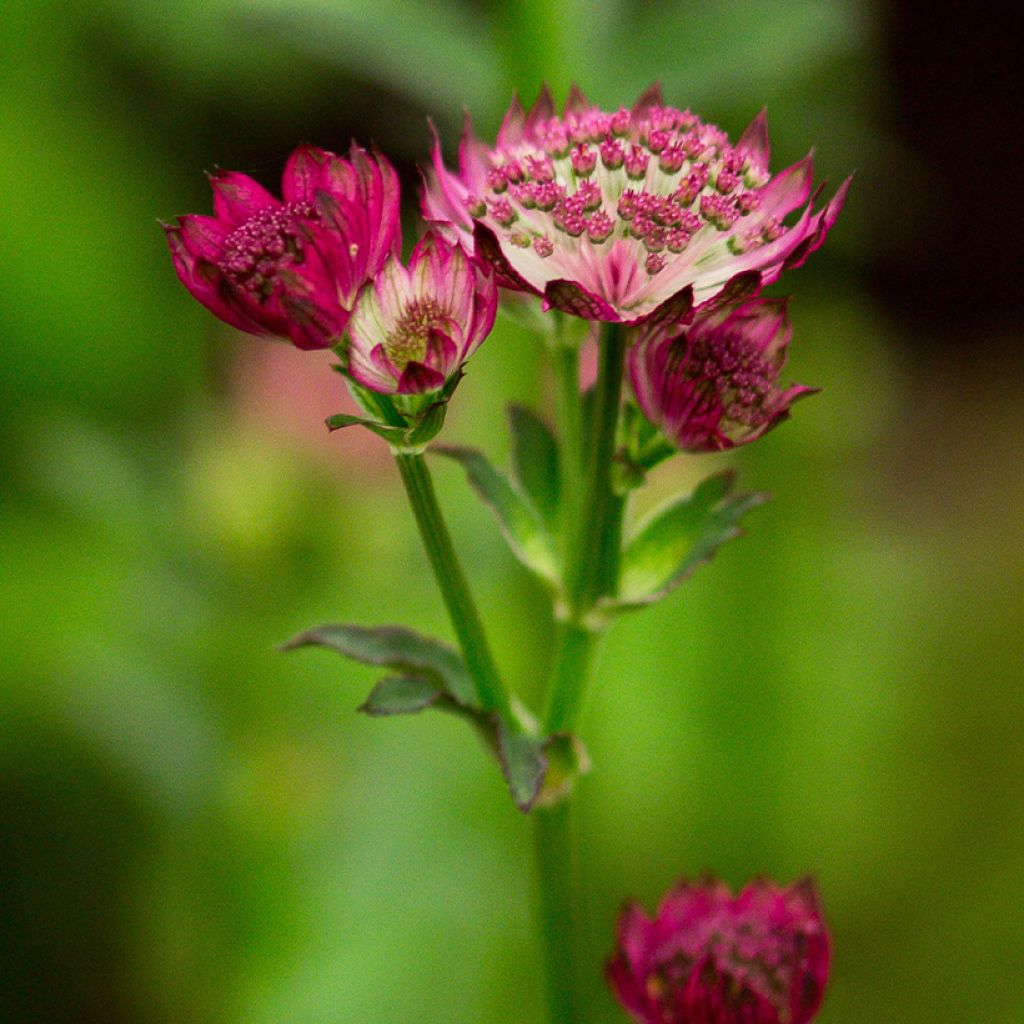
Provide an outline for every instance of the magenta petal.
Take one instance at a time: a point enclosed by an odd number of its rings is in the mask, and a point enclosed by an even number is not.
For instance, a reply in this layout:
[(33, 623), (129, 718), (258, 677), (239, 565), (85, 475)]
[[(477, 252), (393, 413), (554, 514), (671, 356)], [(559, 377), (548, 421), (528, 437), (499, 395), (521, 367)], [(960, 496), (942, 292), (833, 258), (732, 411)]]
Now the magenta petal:
[(426, 352), (426, 358), (431, 366), (445, 373), (455, 364), (459, 356), (458, 347), (449, 334), (439, 329), (431, 328), (428, 333)]
[(698, 306), (696, 311), (697, 315), (709, 319), (716, 313), (726, 314), (738, 304), (757, 294), (762, 285), (762, 274), (755, 270), (739, 272), (725, 282), (721, 290), (710, 299)]
[(758, 214), (761, 217), (773, 216), (780, 219), (793, 210), (807, 202), (811, 192), (813, 177), (813, 156), (809, 153), (806, 157), (774, 176), (760, 192), (761, 202)]
[(494, 232), (480, 221), (476, 221), (473, 228), (474, 250), (477, 259), (492, 267), (497, 276), (499, 286), (513, 290), (524, 291), (539, 294), (539, 292), (516, 271), (508, 261)]
[(657, 306), (652, 312), (641, 318), (628, 322), (632, 327), (642, 323), (652, 326), (681, 324), (689, 320), (693, 305), (693, 287), (688, 285)]
[(571, 87), (563, 109), (563, 117), (573, 113), (580, 114), (594, 106), (574, 81)]
[(239, 226), (261, 210), (279, 206), (280, 202), (262, 186), (250, 177), (242, 173), (219, 170), (209, 177), (214, 194), (214, 208), (216, 216), (234, 226)]
[(581, 287), (578, 283), (564, 280), (558, 280), (547, 283), (543, 296), (542, 307), (545, 311), (554, 308), (590, 320), (618, 322), (620, 318), (612, 306), (599, 296)]
[(526, 116), (524, 128), (527, 134), (532, 133), (538, 125), (544, 123), (555, 116), (555, 108), (551, 92), (548, 85), (544, 83), (532, 107)]
[(410, 361), (405, 368), (399, 380), (397, 390), (399, 394), (418, 394), (438, 390), (444, 385), (445, 379), (443, 374), (419, 362)]
[(664, 106), (660, 81), (656, 81), (641, 94), (632, 107), (632, 114), (634, 119), (644, 117), (652, 108)]
[(526, 115), (517, 95), (514, 95), (512, 102), (504, 117), (496, 138), (496, 143), (499, 148), (509, 148), (519, 144), (523, 138), (526, 121)]
[(285, 166), (282, 177), (282, 195), (286, 203), (302, 202), (313, 202), (323, 179), (323, 170), (329, 156), (324, 151), (310, 145), (301, 145), (292, 152)]
[(229, 292), (222, 274), (215, 264), (205, 259), (196, 259), (186, 244), (182, 227), (170, 225), (164, 228), (171, 253), (172, 262), (178, 277), (195, 299), (216, 316), (233, 327), (246, 333), (261, 334), (269, 333), (262, 325), (247, 315), (233, 303), (229, 301)]
[(828, 232), (834, 224), (845, 201), (853, 176), (846, 179), (826, 206), (813, 220), (811, 228), (807, 235), (786, 258), (783, 264), (783, 270), (802, 266), (810, 254), (817, 250), (823, 243)]
[(763, 108), (745, 130), (739, 140), (736, 148), (741, 151), (746, 151), (752, 158), (760, 170), (767, 171), (769, 166), (770, 150), (767, 121), (767, 110)]
[(193, 258), (216, 262), (220, 259), (224, 241), (230, 230), (220, 221), (215, 218), (201, 215), (186, 215), (178, 219), (178, 231), (181, 245)]

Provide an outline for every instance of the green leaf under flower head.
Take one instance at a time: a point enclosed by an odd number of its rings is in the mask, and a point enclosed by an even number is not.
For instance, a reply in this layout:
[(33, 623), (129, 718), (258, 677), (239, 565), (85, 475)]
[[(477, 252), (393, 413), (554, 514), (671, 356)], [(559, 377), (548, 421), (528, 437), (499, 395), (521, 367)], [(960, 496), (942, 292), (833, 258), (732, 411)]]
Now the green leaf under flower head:
[(674, 499), (654, 511), (640, 523), (627, 542), (622, 556), (619, 591), (610, 608), (623, 610), (642, 607), (661, 599), (677, 587), (701, 564), (710, 560), (722, 545), (742, 532), (738, 524), (748, 511), (767, 500), (767, 495), (758, 492), (730, 497), (735, 478), (732, 472), (714, 475), (702, 481), (690, 495)]
[(494, 514), (510, 548), (521, 562), (551, 584), (557, 585), (559, 578), (559, 567), (555, 544), (540, 514), (505, 474), (495, 468), (484, 453), (475, 448), (456, 446), (434, 446), (432, 451), (452, 459), (462, 466), (473, 489)]
[(560, 477), (558, 444), (548, 425), (533, 411), (523, 406), (511, 405), (508, 410), (512, 440), (511, 462), (515, 478), (523, 492), (540, 515), (548, 529), (553, 533), (557, 526), (560, 496)]

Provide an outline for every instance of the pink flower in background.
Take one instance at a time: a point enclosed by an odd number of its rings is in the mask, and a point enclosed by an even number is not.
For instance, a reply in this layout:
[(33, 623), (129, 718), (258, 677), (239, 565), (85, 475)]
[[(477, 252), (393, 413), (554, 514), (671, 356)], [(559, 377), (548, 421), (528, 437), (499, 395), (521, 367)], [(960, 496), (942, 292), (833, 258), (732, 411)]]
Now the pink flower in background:
[(301, 349), (328, 348), (339, 341), (358, 291), (400, 247), (399, 188), (395, 172), (384, 156), (353, 146), (348, 160), (310, 146), (299, 147), (290, 157), (283, 172), (281, 201), (243, 173), (219, 171), (210, 178), (214, 194), (214, 216), (187, 215), (165, 228), (176, 271), (193, 296), (230, 325), (252, 334), (285, 336)]
[(627, 905), (619, 919), (617, 951), (606, 967), (608, 979), (619, 1001), (639, 1024), (808, 1024), (820, 1005), (828, 975), (830, 954), (829, 940), (812, 884), (807, 880), (784, 890), (765, 880), (752, 883), (734, 898), (725, 884), (709, 879), (697, 885), (682, 883), (665, 897), (653, 920), (636, 904)]
[[(759, 272), (762, 285), (774, 282), (786, 267), (799, 266), (823, 241), (843, 204), (848, 182), (821, 210), (812, 210), (812, 162), (810, 156), (773, 177), (768, 170), (769, 150), (765, 115), (759, 115), (733, 146), (723, 131), (688, 112), (664, 106), (657, 86), (647, 91), (631, 110), (603, 113), (574, 88), (559, 118), (546, 87), (528, 114), (514, 101), (491, 148), (473, 137), (467, 121), (460, 148), (458, 173), (445, 169), (437, 139), (423, 197), (423, 215), (468, 241), (474, 237), (477, 255), (495, 264), (502, 286), (543, 295), (545, 304), (593, 320), (635, 323), (648, 319), (680, 320), (692, 306), (710, 300), (739, 272)], [(795, 224), (785, 226), (785, 217), (800, 208)]]
[(781, 390), (776, 384), (786, 361), (786, 350), (792, 334), (785, 299), (757, 298), (737, 305), (711, 306), (698, 310), (689, 326), (662, 324), (640, 327), (639, 338), (628, 353), (628, 375), (640, 410), (680, 449), (693, 452), (719, 451), (755, 440), (787, 417), (792, 403), (817, 389), (796, 385)]
[(430, 232), (415, 247), (407, 269), (393, 257), (360, 296), (349, 323), (348, 371), (357, 382), (379, 393), (419, 394), (441, 389), (483, 341), (493, 328), (497, 303), (497, 288), (493, 273), (476, 265), (457, 243), (453, 244)]

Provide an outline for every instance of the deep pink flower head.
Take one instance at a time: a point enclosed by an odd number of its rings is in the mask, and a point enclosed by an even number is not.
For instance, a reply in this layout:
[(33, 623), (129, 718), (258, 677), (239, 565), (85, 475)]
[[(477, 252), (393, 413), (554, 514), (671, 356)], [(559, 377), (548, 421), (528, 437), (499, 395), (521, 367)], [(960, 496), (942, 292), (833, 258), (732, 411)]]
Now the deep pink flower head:
[(607, 978), (620, 1002), (639, 1024), (808, 1024), (820, 1005), (828, 975), (830, 954), (829, 940), (812, 883), (808, 879), (784, 890), (767, 881), (754, 881), (734, 898), (725, 884), (709, 879), (695, 886), (684, 882), (666, 896), (652, 921), (636, 903), (625, 907), (618, 922), (618, 949), (606, 967)]
[[(503, 286), (543, 295), (545, 304), (594, 320), (636, 323), (648, 318), (681, 319), (692, 305), (709, 301), (740, 271), (759, 271), (766, 285), (820, 246), (842, 207), (847, 182), (823, 209), (812, 210), (812, 162), (810, 156), (773, 177), (768, 171), (769, 151), (765, 114), (758, 115), (734, 146), (720, 129), (687, 112), (664, 106), (657, 85), (643, 94), (631, 110), (603, 113), (574, 88), (559, 118), (546, 87), (527, 115), (516, 100), (507, 113), (493, 149), (473, 137), (467, 120), (460, 148), (458, 173), (446, 170), (436, 138), (423, 198), (424, 217), (475, 241), (477, 255), (494, 262)], [(800, 208), (795, 224), (784, 226), (784, 217)]]
[(690, 325), (652, 324), (639, 328), (639, 338), (628, 353), (628, 372), (634, 394), (641, 410), (679, 449), (694, 452), (718, 451), (755, 440), (787, 417), (793, 401), (816, 390), (798, 384), (782, 390), (777, 385), (792, 332), (784, 299), (755, 298), (735, 305), (709, 305), (697, 311)]
[(308, 146), (299, 147), (290, 157), (283, 172), (281, 201), (243, 173), (219, 171), (210, 177), (214, 195), (214, 216), (187, 215), (165, 228), (177, 273), (192, 295), (220, 318), (246, 333), (287, 337), (301, 349), (329, 348), (340, 340), (359, 289), (375, 275), (389, 255), (400, 251), (399, 188), (395, 171), (381, 154), (367, 152), (353, 143), (348, 159)]
[(450, 243), (429, 231), (414, 249), (406, 269), (397, 258), (391, 258), (361, 294), (349, 322), (348, 373), (363, 386), (380, 393), (418, 394), (441, 389), (489, 334), (493, 326), (497, 304), (497, 287), (493, 272), (476, 264), (457, 243)]

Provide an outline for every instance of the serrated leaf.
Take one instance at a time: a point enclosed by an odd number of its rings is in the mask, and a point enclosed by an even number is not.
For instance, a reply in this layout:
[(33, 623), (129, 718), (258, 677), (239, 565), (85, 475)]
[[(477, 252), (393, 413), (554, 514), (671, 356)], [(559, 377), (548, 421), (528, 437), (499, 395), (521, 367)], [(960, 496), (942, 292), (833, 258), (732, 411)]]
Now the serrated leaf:
[(504, 474), (495, 468), (481, 451), (469, 447), (435, 446), (430, 450), (454, 460), (462, 466), (472, 487), (493, 513), (512, 551), (523, 564), (551, 583), (557, 584), (559, 576), (558, 562), (554, 543), (539, 514), (514, 486)]
[(452, 647), (403, 627), (392, 626), (366, 627), (350, 624), (327, 624), (299, 634), (281, 645), (280, 650), (288, 651), (307, 646), (325, 647), (361, 663), (387, 667), (412, 676), (423, 677), (434, 681), (462, 707), (473, 709), (478, 707), (475, 690), (460, 654)]
[(741, 532), (738, 523), (749, 510), (767, 500), (767, 495), (758, 493), (728, 497), (734, 484), (734, 473), (722, 473), (708, 478), (700, 483), (691, 495), (674, 499), (655, 511), (642, 522), (628, 542), (622, 555), (619, 594), (610, 606), (622, 609), (639, 607), (655, 602), (679, 586), (697, 566), (711, 559), (718, 548)]
[(511, 405), (508, 410), (512, 439), (512, 470), (518, 484), (551, 531), (555, 530), (560, 500), (560, 478), (558, 445), (550, 428), (535, 412), (523, 406)]
[(546, 740), (522, 732), (512, 731), (502, 723), (497, 730), (497, 748), (500, 764), (514, 802), (524, 812), (528, 812), (537, 800), (547, 767), (547, 757), (545, 752)]
[(416, 713), (430, 707), (447, 698), (446, 692), (435, 680), (423, 675), (406, 675), (384, 678), (376, 684), (364, 704), (358, 709), (371, 716), (385, 716)]

